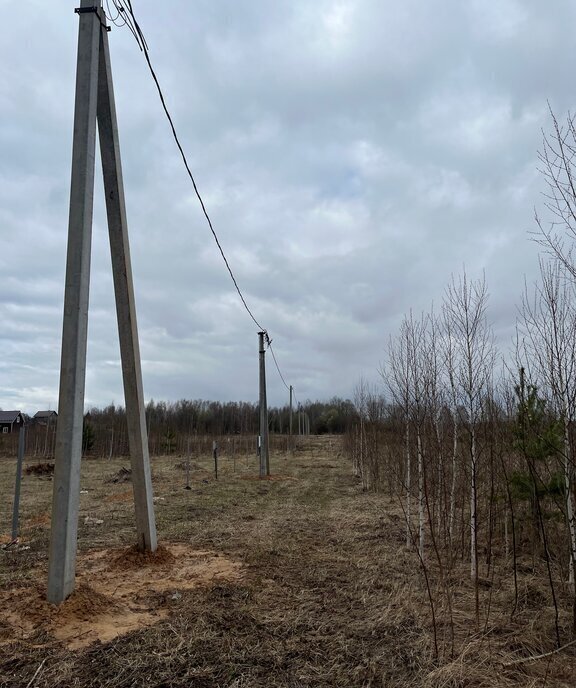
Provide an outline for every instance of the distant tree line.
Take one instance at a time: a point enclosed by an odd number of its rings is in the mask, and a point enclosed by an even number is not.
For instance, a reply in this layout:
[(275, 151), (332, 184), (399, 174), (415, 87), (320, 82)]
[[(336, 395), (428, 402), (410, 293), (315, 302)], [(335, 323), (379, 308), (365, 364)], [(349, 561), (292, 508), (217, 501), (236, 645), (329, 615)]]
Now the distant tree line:
[[(150, 401), (145, 408), (150, 452), (154, 455), (187, 451), (191, 444), (198, 451), (209, 450), (211, 438), (228, 437), (241, 437), (247, 439), (236, 444), (240, 450), (252, 451), (259, 431), (259, 405), (252, 402), (226, 402), (182, 399), (176, 402)], [(85, 414), (83, 433), (83, 454), (92, 457), (108, 457), (129, 455), (129, 450), (125, 409), (121, 406), (111, 404), (103, 408), (93, 407)], [(356, 412), (353, 403), (349, 400), (334, 397), (327, 401), (307, 401), (293, 407), (293, 435), (306, 434), (341, 434), (347, 431), (351, 425)], [(55, 445), (56, 423), (45, 426), (37, 426), (27, 417), (27, 431), (26, 454), (38, 458), (53, 458)], [(290, 425), (290, 408), (286, 405), (281, 407), (268, 407), (269, 431), (272, 436), (288, 436)], [(10, 456), (15, 455), (18, 441), (17, 433), (0, 436), (0, 454)], [(205, 443), (197, 438), (210, 438)]]
[[(256, 436), (259, 431), (259, 408), (257, 403), (247, 402), (226, 402), (182, 399), (176, 402), (150, 401), (146, 406), (146, 417), (150, 450), (153, 455), (178, 452), (184, 452), (191, 438), (210, 437)], [(122, 455), (129, 454), (125, 409), (113, 404), (103, 408), (92, 407), (85, 415), (83, 445), (84, 453), (93, 456)], [(308, 418), (306, 428), (312, 434), (342, 434), (349, 428), (356, 413), (352, 401), (334, 397), (327, 401), (309, 401), (293, 409), (293, 435), (304, 434), (304, 417)], [(286, 405), (281, 407), (269, 407), (269, 432), (273, 435), (288, 435), (290, 424), (290, 408)]]

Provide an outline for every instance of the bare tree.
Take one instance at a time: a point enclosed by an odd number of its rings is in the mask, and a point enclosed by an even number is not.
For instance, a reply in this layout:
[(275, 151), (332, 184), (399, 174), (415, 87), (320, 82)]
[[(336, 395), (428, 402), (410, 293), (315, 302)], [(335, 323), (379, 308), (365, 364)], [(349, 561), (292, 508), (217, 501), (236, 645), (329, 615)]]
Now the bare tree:
[(535, 217), (538, 229), (535, 233), (535, 240), (563, 266), (572, 279), (576, 281), (576, 264), (574, 255), (576, 238), (576, 117), (568, 113), (565, 123), (561, 124), (550, 108), (553, 130), (553, 134), (543, 134), (542, 149), (539, 153), (540, 171), (546, 181), (545, 206), (551, 215), (549, 221), (545, 221), (536, 212)]
[(445, 513), (444, 503), (445, 491), (445, 473), (443, 443), (443, 425), (441, 421), (441, 415), (447, 399), (446, 386), (446, 377), (444, 373), (443, 344), (441, 337), (442, 326), (433, 309), (426, 317), (426, 326), (424, 337), (422, 375), (426, 403), (425, 405), (431, 428), (431, 443), (435, 460), (434, 473), (435, 480), (433, 505), (434, 517), (431, 528), (434, 524), (439, 534)]
[(458, 404), (462, 409), (462, 425), (467, 432), (470, 463), (470, 556), (471, 576), (474, 582), (476, 591), (476, 606), (478, 614), (478, 487), (477, 483), (479, 452), (478, 443), (478, 427), (481, 416), (483, 403), (493, 371), (495, 359), (495, 352), (492, 333), (486, 317), (488, 295), (484, 277), (476, 281), (469, 282), (465, 272), (457, 279), (453, 278), (446, 290), (443, 307), (445, 320), (449, 323), (454, 369), (454, 380)]
[(369, 384), (362, 376), (354, 389), (354, 404), (359, 417), (359, 436), (358, 453), (353, 468), (355, 475), (361, 478), (362, 485), (363, 489), (368, 489), (369, 485), (366, 467), (365, 421), (367, 416), (368, 401), (369, 393)]
[(405, 508), (406, 522), (406, 546), (409, 547), (411, 543), (411, 477), (410, 414), (410, 392), (411, 376), (409, 364), (409, 356), (410, 340), (406, 328), (402, 327), (399, 336), (395, 339), (390, 337), (388, 347), (388, 370), (381, 369), (380, 373), (386, 383), (394, 402), (401, 409), (404, 423), (404, 486), (406, 493), (406, 504)]
[(397, 340), (390, 340), (389, 357), (390, 374), (388, 385), (393, 398), (402, 405), (405, 421), (406, 475), (406, 493), (407, 545), (411, 545), (412, 539), (411, 519), (412, 477), (410, 438), (410, 428), (413, 427), (416, 444), (416, 449), (418, 484), (418, 548), (421, 559), (424, 555), (425, 523), (425, 479), (423, 437), (423, 426), (426, 414), (425, 377), (425, 352), (426, 317), (422, 315), (417, 321), (410, 310), (410, 314), (404, 317)]
[(574, 566), (576, 559), (576, 529), (574, 499), (574, 454), (572, 446), (570, 429), (576, 417), (576, 352), (574, 345), (576, 338), (576, 310), (573, 303), (574, 288), (565, 264), (557, 260), (545, 262), (540, 260), (541, 282), (535, 286), (533, 296), (529, 295), (526, 287), (522, 302), (520, 324), (520, 338), (525, 360), (532, 367), (532, 375), (541, 391), (550, 397), (563, 425), (563, 447), (562, 454), (565, 500), (564, 508), (570, 543), (569, 570), (569, 581), (574, 584)]
[(448, 535), (450, 544), (453, 545), (456, 502), (456, 492), (458, 473), (458, 461), (457, 461), (459, 445), (458, 439), (459, 435), (458, 391), (456, 383), (457, 365), (457, 359), (456, 344), (449, 310), (443, 307), (443, 320), (444, 332), (443, 343), (445, 367), (445, 372), (448, 379), (448, 391), (452, 420), (452, 445), (451, 468), (451, 479), (448, 521)]

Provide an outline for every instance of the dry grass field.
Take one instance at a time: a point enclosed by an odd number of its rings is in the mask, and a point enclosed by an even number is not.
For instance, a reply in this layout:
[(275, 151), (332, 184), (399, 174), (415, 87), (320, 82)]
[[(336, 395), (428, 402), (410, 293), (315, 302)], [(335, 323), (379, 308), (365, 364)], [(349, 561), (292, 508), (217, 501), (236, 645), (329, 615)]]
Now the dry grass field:
[[(452, 580), (454, 644), (443, 608), (435, 609), (439, 652), (435, 657), (432, 620), (425, 581), (416, 555), (405, 547), (401, 511), (386, 497), (363, 492), (340, 448), (339, 438), (306, 438), (293, 454), (272, 454), (270, 480), (257, 480), (257, 457), (220, 460), (218, 481), (214, 480), (210, 456), (192, 460), (191, 489), (186, 491), (181, 456), (162, 457), (152, 462), (158, 532), (162, 547), (157, 557), (139, 557), (130, 547), (133, 537), (133, 512), (130, 482), (111, 482), (128, 460), (87, 460), (83, 462), (77, 592), (59, 609), (44, 602), (52, 482), (46, 476), (24, 475), (22, 494), (22, 539), (19, 549), (0, 549), (0, 685), (26, 688), (56, 686), (126, 688), (134, 686), (200, 687), (399, 686), (576, 686), (576, 645), (538, 660), (517, 662), (523, 658), (554, 649), (549, 602), (539, 583), (526, 574), (520, 581), (521, 599), (516, 615), (510, 619), (511, 582), (504, 578), (483, 592), (482, 608), (491, 612), (479, 628), (474, 621), (472, 594), (465, 574)], [(0, 534), (6, 539), (10, 525), (15, 462), (4, 458), (0, 462)]]

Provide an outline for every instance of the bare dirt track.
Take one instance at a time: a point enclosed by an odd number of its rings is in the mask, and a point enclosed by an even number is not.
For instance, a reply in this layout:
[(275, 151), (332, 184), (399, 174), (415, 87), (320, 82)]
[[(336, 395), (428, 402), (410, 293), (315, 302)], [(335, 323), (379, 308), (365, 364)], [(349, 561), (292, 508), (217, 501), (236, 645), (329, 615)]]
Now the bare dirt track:
[[(574, 647), (542, 660), (507, 666), (513, 660), (548, 649), (548, 601), (529, 595), (529, 581), (525, 581), (526, 599), (517, 619), (511, 620), (506, 609), (499, 610), (495, 591), (490, 623), (478, 629), (470, 620), (466, 581), (454, 581), (456, 652), (448, 651), (447, 630), (439, 620), (440, 655), (435, 659), (429, 602), (416, 556), (404, 547), (404, 527), (396, 506), (385, 497), (362, 492), (335, 438), (308, 438), (292, 455), (282, 454), (270, 457), (274, 480), (258, 481), (256, 458), (232, 460), (222, 456), (217, 483), (210, 474), (211, 457), (195, 459), (188, 492), (179, 456), (164, 457), (153, 461), (155, 505), (163, 551), (157, 561), (141, 560), (130, 548), (133, 536), (133, 511), (127, 483), (108, 482), (128, 460), (83, 462), (77, 593), (58, 610), (44, 601), (51, 488), (51, 480), (31, 474), (24, 477), (22, 496), (22, 544), (30, 549), (0, 550), (0, 686), (45, 687), (56, 686), (128, 688), (133, 686), (210, 688), (330, 686), (486, 686), (575, 686), (576, 666)], [(0, 535), (5, 535), (9, 524), (15, 462), (0, 461)]]

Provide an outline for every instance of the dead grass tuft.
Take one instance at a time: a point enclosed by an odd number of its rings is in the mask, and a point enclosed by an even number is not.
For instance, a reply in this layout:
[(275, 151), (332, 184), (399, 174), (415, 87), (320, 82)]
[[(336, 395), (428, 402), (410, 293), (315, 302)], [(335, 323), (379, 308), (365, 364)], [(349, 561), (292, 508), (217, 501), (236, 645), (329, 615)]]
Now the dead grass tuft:
[(252, 475), (245, 475), (241, 477), (242, 480), (251, 481), (276, 482), (281, 481), (289, 481), (298, 480), (294, 476), (274, 474), (271, 474), (266, 476)]
[(29, 475), (46, 476), (53, 475), (54, 471), (54, 464), (49, 462), (43, 462), (27, 465), (24, 469), (24, 474)]
[(118, 483), (131, 482), (132, 478), (132, 472), (130, 468), (126, 468), (122, 466), (116, 473), (106, 479), (105, 482), (114, 484)]

